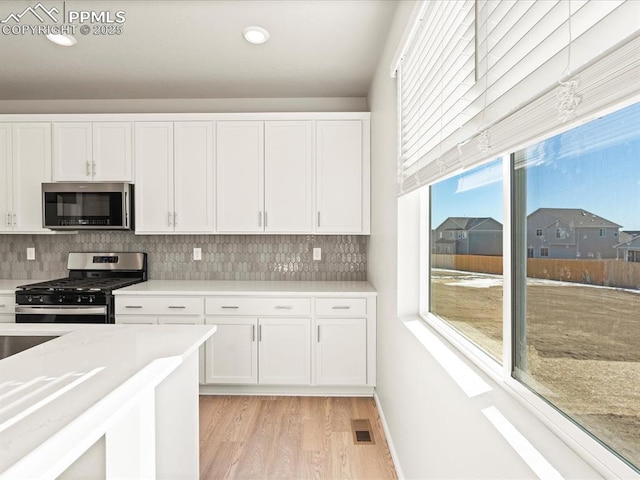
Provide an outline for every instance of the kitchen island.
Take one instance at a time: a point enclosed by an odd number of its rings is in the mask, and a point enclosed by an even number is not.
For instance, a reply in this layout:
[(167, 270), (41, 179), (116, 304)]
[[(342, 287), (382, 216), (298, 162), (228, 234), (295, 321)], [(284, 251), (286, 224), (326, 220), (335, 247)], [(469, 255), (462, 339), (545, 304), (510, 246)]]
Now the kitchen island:
[(205, 326), (166, 325), (153, 327), (134, 325), (71, 325), (67, 324), (31, 325), (4, 325), (0, 326), (0, 335), (29, 335), (58, 337), (0, 361), (0, 479), (43, 478), (198, 478), (198, 348), (215, 332), (215, 327)]

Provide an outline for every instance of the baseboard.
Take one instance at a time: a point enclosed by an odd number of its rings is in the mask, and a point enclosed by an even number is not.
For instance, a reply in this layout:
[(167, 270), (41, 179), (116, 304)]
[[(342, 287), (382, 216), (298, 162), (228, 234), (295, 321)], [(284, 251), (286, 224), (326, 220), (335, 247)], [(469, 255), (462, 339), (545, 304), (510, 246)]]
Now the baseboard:
[(335, 386), (331, 387), (325, 386), (276, 386), (254, 385), (200, 385), (200, 395), (259, 395), (292, 396), (363, 396), (372, 397), (374, 393), (373, 387)]
[(405, 478), (399, 460), (397, 453), (394, 446), (393, 442), (383, 410), (376, 391), (374, 391), (373, 395), (376, 405), (382, 426), (387, 442), (395, 469), (399, 480), (404, 480)]

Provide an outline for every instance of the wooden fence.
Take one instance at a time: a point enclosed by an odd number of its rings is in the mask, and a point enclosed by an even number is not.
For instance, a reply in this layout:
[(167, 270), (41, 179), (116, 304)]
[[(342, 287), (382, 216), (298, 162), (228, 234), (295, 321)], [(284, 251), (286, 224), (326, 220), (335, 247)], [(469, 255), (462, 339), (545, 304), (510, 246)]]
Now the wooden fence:
[[(600, 260), (543, 259), (542, 259), (527, 258), (527, 277), (534, 278), (625, 288), (640, 288), (640, 263), (626, 262), (614, 259)], [(503, 257), (491, 256), (432, 254), (432, 267), (491, 274), (503, 274)]]

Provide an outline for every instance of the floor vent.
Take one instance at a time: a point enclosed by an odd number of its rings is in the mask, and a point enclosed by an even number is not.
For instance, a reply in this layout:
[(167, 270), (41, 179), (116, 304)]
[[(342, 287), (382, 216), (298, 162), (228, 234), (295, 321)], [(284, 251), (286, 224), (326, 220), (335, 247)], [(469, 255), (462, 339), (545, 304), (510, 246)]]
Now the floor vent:
[(354, 444), (375, 444), (373, 436), (369, 419), (352, 419), (351, 422), (353, 434)]

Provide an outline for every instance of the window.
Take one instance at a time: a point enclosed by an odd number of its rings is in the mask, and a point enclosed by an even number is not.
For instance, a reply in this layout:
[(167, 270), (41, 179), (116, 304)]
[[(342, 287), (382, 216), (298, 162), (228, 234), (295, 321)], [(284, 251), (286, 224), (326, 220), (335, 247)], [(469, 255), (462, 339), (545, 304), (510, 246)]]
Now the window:
[(453, 257), (432, 253), (429, 276), (430, 292), (430, 312), (441, 318), (498, 361), (502, 358), (502, 189), (502, 159), (438, 183), (431, 187), (431, 231), (447, 228), (464, 228), (465, 232), (458, 232), (458, 238), (468, 238), (468, 242), (461, 243)]
[[(421, 1), (421, 13), (406, 33), (407, 41), (395, 55), (392, 71), (398, 78), (398, 191), (401, 196), (420, 188), (429, 188), (429, 239), (435, 240), (434, 230), (465, 230), (465, 240), (448, 235), (422, 251), (430, 255), (428, 279), (421, 305), (427, 305), (426, 319), (449, 333), (451, 327), (500, 362), (502, 358), (502, 328), (514, 330), (503, 350), (513, 357), (506, 369), (513, 375), (504, 381), (525, 384), (534, 394), (524, 393), (530, 403), (548, 402), (560, 410), (553, 422), (573, 421), (596, 438), (597, 443), (571, 437), (590, 451), (604, 444), (629, 464), (640, 466), (639, 353), (640, 295), (629, 290), (640, 288), (640, 278), (626, 265), (638, 262), (640, 246), (616, 231), (640, 231), (640, 168), (638, 147), (640, 108), (637, 104), (610, 114), (640, 95), (637, 79), (640, 74), (637, 4), (636, 0), (557, 2), (475, 0), (473, 11), (466, 8), (469, 2)], [(503, 311), (502, 260), (509, 270), (512, 311)], [(509, 227), (503, 238), (510, 238), (509, 257), (502, 257), (502, 244), (488, 219)], [(596, 457), (603, 465), (619, 467), (609, 454), (599, 450)], [(480, 245), (500, 245), (500, 252), (477, 252)], [(630, 287), (603, 288), (603, 275), (611, 286), (626, 281)], [(568, 311), (586, 291), (591, 299)], [(509, 157), (510, 174), (503, 182), (502, 167)], [(508, 183), (511, 192), (500, 192), (499, 183)], [(504, 223), (500, 217), (504, 208), (511, 215)], [(534, 139), (546, 139), (536, 145), (529, 145)], [(580, 126), (570, 131), (570, 121)], [(504, 159), (487, 163), (502, 154)]]
[[(540, 248), (540, 255), (554, 257), (554, 265), (533, 258), (523, 262), (515, 260), (516, 301), (514, 376), (631, 463), (640, 465), (640, 341), (640, 268), (631, 268), (621, 259), (616, 261), (617, 238), (606, 235), (606, 228), (598, 228), (600, 238), (587, 234), (594, 231), (593, 223), (612, 223), (622, 226), (621, 230), (640, 230), (640, 218), (637, 207), (640, 203), (640, 104), (636, 104), (573, 129), (515, 153), (514, 186), (514, 219), (515, 245), (526, 245), (527, 229), (542, 216), (571, 226), (575, 244), (567, 243), (553, 249)], [(530, 254), (524, 247), (515, 253), (520, 259)], [(576, 258), (581, 250), (583, 259)]]

